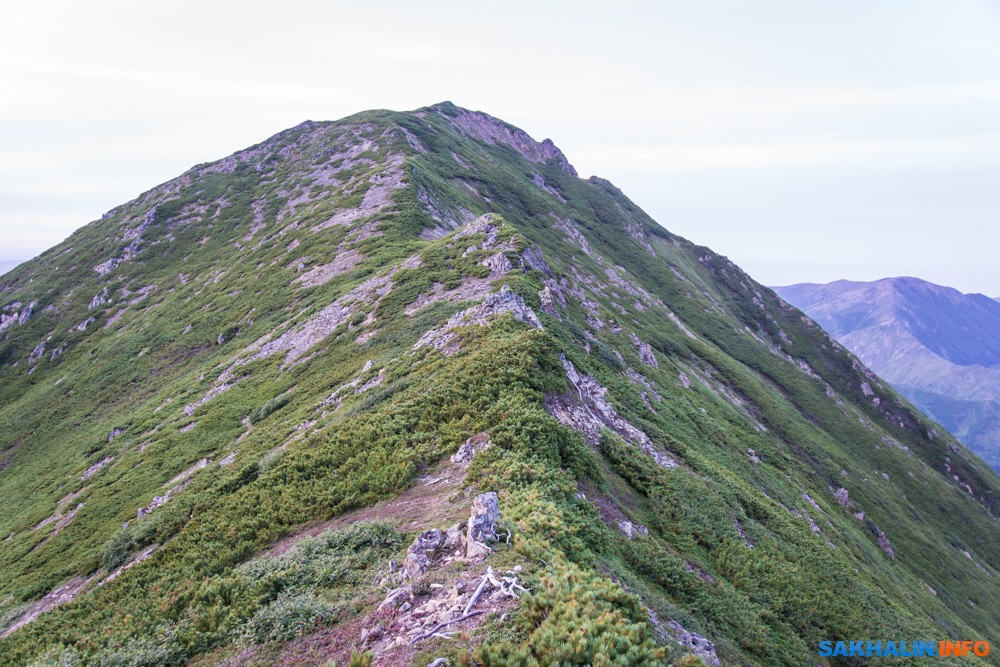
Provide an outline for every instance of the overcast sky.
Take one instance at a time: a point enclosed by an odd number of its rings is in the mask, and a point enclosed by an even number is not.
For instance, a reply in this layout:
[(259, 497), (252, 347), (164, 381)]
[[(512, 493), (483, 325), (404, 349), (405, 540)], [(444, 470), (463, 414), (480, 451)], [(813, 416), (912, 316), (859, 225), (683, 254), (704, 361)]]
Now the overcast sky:
[(368, 108), (411, 109), (444, 100), (493, 114), (561, 147), (581, 174), (607, 177), (669, 230), (726, 254), (766, 285), (911, 275), (972, 292), (1000, 296), (1000, 2), (993, 0), (686, 1), (458, 2), (215, 1), (57, 0), (0, 4), (0, 262), (31, 258), (100, 214), (200, 162), (215, 160), (307, 119), (329, 121)]

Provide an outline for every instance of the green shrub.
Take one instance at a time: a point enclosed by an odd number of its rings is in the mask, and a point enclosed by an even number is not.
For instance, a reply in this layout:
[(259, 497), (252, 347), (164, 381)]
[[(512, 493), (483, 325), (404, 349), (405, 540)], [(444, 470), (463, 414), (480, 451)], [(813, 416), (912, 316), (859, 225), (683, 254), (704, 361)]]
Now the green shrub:
[(125, 564), (137, 549), (137, 543), (135, 538), (134, 529), (130, 528), (124, 528), (115, 533), (101, 551), (100, 558), (102, 566), (110, 572)]
[(290, 401), (291, 397), (289, 394), (285, 393), (269, 400), (251, 412), (247, 418), (250, 424), (256, 424), (286, 405)]
[(288, 641), (308, 632), (332, 618), (331, 610), (310, 593), (284, 594), (259, 610), (239, 629), (238, 634), (244, 643), (251, 645), (262, 644), (273, 641)]

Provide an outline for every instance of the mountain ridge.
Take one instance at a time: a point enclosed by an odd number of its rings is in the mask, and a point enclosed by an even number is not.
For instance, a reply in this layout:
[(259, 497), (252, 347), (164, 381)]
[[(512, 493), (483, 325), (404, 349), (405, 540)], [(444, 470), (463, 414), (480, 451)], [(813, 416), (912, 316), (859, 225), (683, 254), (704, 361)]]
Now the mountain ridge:
[(869, 283), (838, 281), (824, 285), (804, 284), (774, 288), (782, 297), (801, 308), (828, 330), (872, 368), (969, 445), (995, 467), (999, 465), (1000, 437), (995, 419), (1000, 393), (1000, 304), (982, 294), (968, 294), (913, 278), (891, 278)]
[[(817, 660), (816, 641), (833, 637), (990, 636), (996, 629), (998, 549), (994, 532), (1000, 489), (997, 476), (917, 412), (831, 338), (724, 257), (664, 230), (605, 179), (581, 179), (558, 148), (480, 112), (441, 103), (412, 112), (366, 111), (335, 122), (307, 122), (151, 189), (0, 279), (6, 327), (0, 334), (0, 492), (12, 501), (0, 521), (0, 649), (14, 661), (235, 664), (346, 661), (367, 650), (378, 664), (425, 664), (438, 657), (492, 664), (590, 662), (611, 652), (632, 664), (679, 663), (695, 654), (710, 664), (796, 664)], [(472, 638), (466, 646), (433, 636), (436, 623), (454, 623)], [(480, 549), (470, 531), (497, 511)]]

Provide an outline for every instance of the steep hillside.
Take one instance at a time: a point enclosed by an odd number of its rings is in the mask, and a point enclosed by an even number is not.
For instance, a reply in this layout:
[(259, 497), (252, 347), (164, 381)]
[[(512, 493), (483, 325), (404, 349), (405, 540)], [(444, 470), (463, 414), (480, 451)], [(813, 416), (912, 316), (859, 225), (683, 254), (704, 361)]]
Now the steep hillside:
[(839, 281), (825, 285), (804, 284), (773, 288), (785, 299), (808, 314), (904, 396), (946, 428), (996, 469), (1000, 467), (1000, 303), (979, 294), (967, 294), (913, 278), (891, 278), (870, 283)]
[(1000, 479), (922, 416), (809, 320), (725, 258), (664, 231), (605, 179), (580, 179), (560, 150), (492, 117), (444, 103), (406, 114), (376, 110), (333, 122), (306, 122), (226, 159), (197, 167), (114, 210), (2, 279), (3, 328), (0, 344), (0, 653), (9, 664), (402, 664), (693, 664), (750, 665), (858, 664), (816, 655), (821, 639), (991, 639), (1000, 631), (1000, 545), (996, 539)]

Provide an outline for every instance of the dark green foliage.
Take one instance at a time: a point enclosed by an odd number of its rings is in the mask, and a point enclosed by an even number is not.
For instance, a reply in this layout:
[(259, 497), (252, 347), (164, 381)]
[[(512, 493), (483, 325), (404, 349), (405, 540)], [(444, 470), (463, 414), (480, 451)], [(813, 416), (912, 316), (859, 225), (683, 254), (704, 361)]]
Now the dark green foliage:
[(266, 402), (251, 412), (247, 418), (250, 424), (256, 424), (286, 405), (291, 400), (291, 396), (287, 394), (283, 394)]
[(101, 564), (106, 570), (111, 571), (125, 564), (133, 554), (136, 548), (136, 541), (132, 530), (126, 528), (117, 532), (102, 550), (100, 556)]

